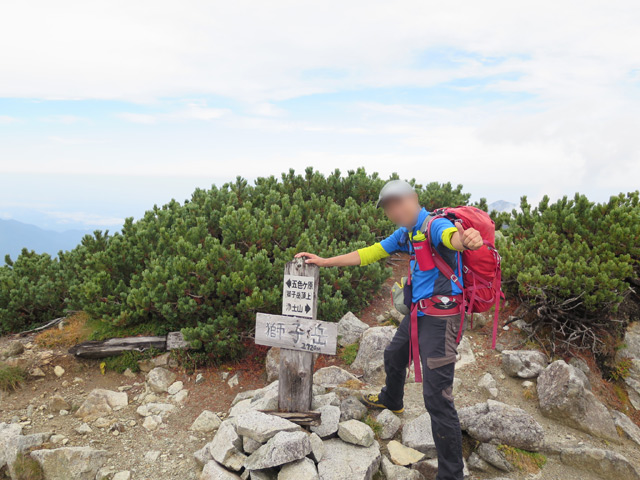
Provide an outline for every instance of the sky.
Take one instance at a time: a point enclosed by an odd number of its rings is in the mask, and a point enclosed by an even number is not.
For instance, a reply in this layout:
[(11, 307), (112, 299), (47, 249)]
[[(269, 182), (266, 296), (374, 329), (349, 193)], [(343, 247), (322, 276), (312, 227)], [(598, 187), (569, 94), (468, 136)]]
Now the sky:
[(234, 180), (238, 174), (248, 179), (311, 166), (326, 173), (364, 167), (385, 177), (394, 172), (423, 184), (431, 181), (459, 183), (477, 199), (517, 201), (524, 195), (536, 202), (546, 193), (553, 199), (580, 191), (596, 201), (606, 201), (610, 195), (640, 189), (640, 146), (637, 133), (640, 115), (640, 2), (634, 1), (377, 1), (162, 1), (35, 1), (5, 2), (0, 9), (0, 218), (11, 218), (53, 229), (118, 229), (125, 217), (139, 218), (151, 206), (189, 198), (194, 189)]

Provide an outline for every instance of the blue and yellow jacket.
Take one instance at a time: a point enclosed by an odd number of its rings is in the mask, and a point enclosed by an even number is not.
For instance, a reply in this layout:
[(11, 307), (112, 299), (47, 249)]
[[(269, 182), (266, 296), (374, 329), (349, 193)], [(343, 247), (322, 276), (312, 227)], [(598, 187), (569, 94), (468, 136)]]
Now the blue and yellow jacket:
[[(410, 241), (413, 236), (418, 235), (423, 224), (430, 212), (423, 207), (418, 216), (416, 223), (410, 231), (404, 227), (400, 227), (389, 236), (376, 244), (358, 250), (362, 266), (372, 263), (388, 256), (392, 253), (399, 251), (413, 253)], [(410, 264), (412, 272), (412, 293), (414, 303), (422, 298), (426, 298), (436, 295), (454, 295), (462, 293), (456, 284), (446, 277), (436, 268), (424, 271), (418, 269), (414, 259)], [(451, 236), (457, 231), (452, 221), (444, 218), (436, 218), (431, 225), (431, 234), (432, 242), (437, 251), (456, 273), (462, 284), (462, 275), (460, 271), (461, 259), (460, 254), (451, 243)]]

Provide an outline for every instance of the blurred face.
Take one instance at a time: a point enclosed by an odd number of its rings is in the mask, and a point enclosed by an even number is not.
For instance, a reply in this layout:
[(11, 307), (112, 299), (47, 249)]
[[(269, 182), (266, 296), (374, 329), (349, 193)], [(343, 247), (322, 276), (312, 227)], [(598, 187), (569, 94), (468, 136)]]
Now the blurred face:
[(415, 225), (420, 209), (417, 193), (414, 194), (396, 197), (391, 197), (383, 201), (382, 206), (387, 217), (396, 225), (411, 228)]

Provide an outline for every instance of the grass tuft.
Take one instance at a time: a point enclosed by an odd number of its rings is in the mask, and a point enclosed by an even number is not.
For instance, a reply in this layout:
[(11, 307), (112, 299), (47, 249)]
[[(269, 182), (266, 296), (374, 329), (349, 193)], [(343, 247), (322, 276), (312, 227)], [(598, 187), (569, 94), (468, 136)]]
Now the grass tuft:
[(499, 445), (497, 448), (504, 454), (507, 460), (519, 470), (526, 473), (536, 473), (543, 468), (547, 461), (547, 457), (542, 454), (535, 452), (531, 452), (517, 448), (505, 445)]
[(44, 473), (38, 462), (29, 456), (19, 452), (13, 465), (16, 480), (45, 480)]
[(343, 362), (347, 365), (351, 365), (355, 360), (358, 352), (359, 346), (359, 342), (357, 342), (346, 346), (341, 349), (339, 355)]
[(26, 378), (26, 372), (22, 368), (14, 366), (10, 366), (5, 364), (0, 364), (0, 390), (5, 391), (13, 391), (17, 389), (20, 385)]
[(62, 328), (54, 327), (37, 334), (34, 340), (35, 344), (44, 348), (69, 347), (88, 340), (92, 333), (92, 329), (88, 322), (88, 315), (84, 312), (77, 312), (64, 320)]
[(379, 436), (382, 431), (382, 425), (378, 422), (369, 414), (365, 419), (364, 422), (366, 424), (372, 429), (376, 437), (380, 437)]
[(163, 352), (154, 348), (150, 348), (144, 352), (134, 351), (126, 351), (119, 355), (105, 358), (103, 362), (106, 370), (111, 370), (122, 374), (128, 367), (132, 372), (136, 373), (140, 371), (138, 361), (155, 357)]

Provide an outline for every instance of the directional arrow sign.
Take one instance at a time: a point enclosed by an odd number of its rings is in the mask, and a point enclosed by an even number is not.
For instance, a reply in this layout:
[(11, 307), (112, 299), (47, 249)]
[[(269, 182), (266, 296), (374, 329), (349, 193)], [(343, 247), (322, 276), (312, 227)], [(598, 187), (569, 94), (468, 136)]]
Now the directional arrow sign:
[(285, 274), (283, 285), (283, 298), (282, 311), (284, 315), (308, 318), (313, 318), (313, 311), (312, 313), (314, 298), (314, 277), (291, 275)]

